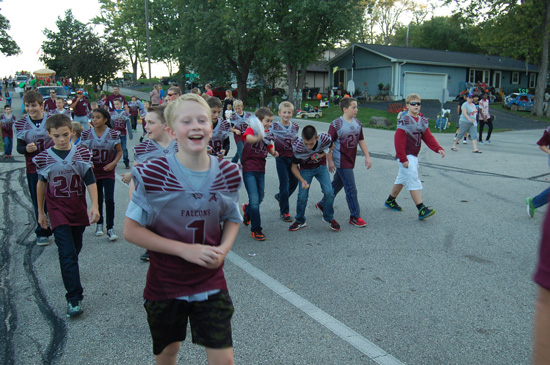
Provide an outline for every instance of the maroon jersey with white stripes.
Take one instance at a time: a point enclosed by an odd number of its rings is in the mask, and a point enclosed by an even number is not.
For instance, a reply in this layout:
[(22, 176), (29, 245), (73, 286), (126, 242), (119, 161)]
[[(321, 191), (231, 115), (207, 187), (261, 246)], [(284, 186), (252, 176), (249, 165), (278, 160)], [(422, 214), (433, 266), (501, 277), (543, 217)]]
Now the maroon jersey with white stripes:
[(332, 122), (329, 128), (328, 134), (330, 135), (335, 145), (333, 152), (333, 161), (336, 168), (354, 169), (355, 164), (358, 142), (364, 139), (362, 127), (361, 123), (355, 118), (353, 118), (352, 122), (348, 122), (341, 117)]
[(417, 156), (420, 151), (422, 138), (425, 132), (429, 128), (429, 123), (428, 119), (424, 117), (418, 116), (416, 118), (408, 114), (406, 114), (398, 121), (397, 126), (397, 130), (403, 130), (406, 134), (406, 144), (405, 151), (406, 155), (412, 155)]
[(50, 222), (53, 230), (59, 225), (82, 226), (89, 226), (89, 219), (87, 215), (86, 188), (83, 180), (86, 173), (91, 167), (91, 154), (87, 149), (80, 145), (73, 145), (68, 155), (63, 159), (60, 157), (50, 148), (36, 156), (33, 160), (37, 167), (37, 173), (47, 179), (46, 200)]
[(249, 127), (241, 137), (244, 143), (244, 146), (242, 154), (241, 161), (243, 172), (249, 172), (249, 171), (265, 173), (266, 158), (267, 158), (269, 146), (273, 145), (274, 137), (270, 131), (266, 131), (262, 141), (252, 144), (246, 142), (246, 135), (254, 135), (254, 130)]
[(31, 160), (41, 152), (53, 146), (54, 145), (53, 141), (49, 136), (45, 127), (47, 116), (45, 113), (43, 119), (39, 127), (36, 127), (32, 121), (31, 121), (29, 116), (26, 116), (16, 122), (14, 126), (17, 139), (23, 140), (26, 144), (35, 143), (37, 150), (31, 153), (25, 153), (26, 167), (27, 173), (36, 173), (36, 165)]
[(234, 134), (234, 139), (236, 143), (242, 142), (241, 137), (241, 136), (246, 130), (248, 126), (247, 120), (253, 115), (250, 113), (245, 111), (242, 116), (241, 116), (236, 113), (234, 113), (231, 117), (230, 121), (234, 128), (240, 131), (241, 135), (240, 135)]
[(231, 125), (229, 121), (219, 118), (212, 132), (212, 137), (209, 142), (209, 145), (213, 148), (210, 152), (213, 156), (220, 152), (223, 148), (223, 144), (225, 139), (226, 139), (230, 132)]
[(67, 109), (62, 109), (61, 111), (56, 108), (54, 109), (50, 109), (48, 112), (48, 117), (49, 117), (56, 114), (63, 114), (68, 116), (71, 117), (71, 114), (69, 110)]
[(127, 132), (127, 127), (130, 123), (130, 114), (124, 110), (120, 111), (119, 110), (115, 110), (110, 113), (111, 115), (111, 123), (113, 127), (113, 129), (119, 132), (120, 132), (120, 136), (126, 136)]
[[(237, 209), (238, 191), (241, 184), (241, 177), (238, 165), (210, 155), (210, 169), (205, 183), (196, 188), (189, 180), (175, 154), (147, 161), (132, 168), (132, 173), (134, 184), (136, 189), (131, 199), (149, 215), (147, 228), (161, 236), (182, 242), (216, 246), (221, 245), (222, 229), (221, 224), (226, 216)], [(208, 269), (175, 256), (150, 251), (150, 263), (144, 295), (145, 300), (164, 300), (203, 292), (216, 289), (226, 290), (227, 286), (223, 271), (223, 263), (218, 269)]]
[(93, 171), (96, 179), (103, 179), (107, 178), (111, 179), (115, 179), (115, 169), (105, 172), (104, 167), (115, 159), (117, 151), (115, 146), (120, 143), (120, 139), (119, 132), (107, 127), (101, 137), (97, 136), (95, 129), (90, 129), (82, 132), (81, 137), (80, 144), (89, 149), (92, 153)]
[(17, 119), (12, 113), (11, 115), (1, 114), (0, 116), (0, 120), (2, 132), (2, 138), (6, 137), (13, 138), (13, 126), (17, 120)]
[(150, 139), (148, 139), (134, 147), (134, 160), (137, 164), (145, 162), (150, 160), (154, 158), (158, 158), (170, 154), (177, 153), (178, 151), (177, 143), (174, 139), (170, 143), (166, 148), (162, 146), (155, 141)]
[(312, 150), (308, 149), (305, 144), (302, 137), (298, 138), (293, 145), (294, 159), (300, 160), (299, 167), (300, 170), (307, 169), (312, 169), (316, 168), (320, 166), (326, 165), (326, 155), (319, 159), (313, 159), (311, 158), (314, 154), (327, 153), (332, 143), (331, 137), (327, 133), (322, 133), (318, 135), (318, 140), (316, 144)]
[(292, 145), (294, 141), (298, 138), (299, 125), (296, 123), (291, 121), (289, 126), (284, 126), (280, 121), (273, 124), (270, 130), (275, 138), (275, 148), (279, 155), (285, 157), (293, 157), (293, 149)]

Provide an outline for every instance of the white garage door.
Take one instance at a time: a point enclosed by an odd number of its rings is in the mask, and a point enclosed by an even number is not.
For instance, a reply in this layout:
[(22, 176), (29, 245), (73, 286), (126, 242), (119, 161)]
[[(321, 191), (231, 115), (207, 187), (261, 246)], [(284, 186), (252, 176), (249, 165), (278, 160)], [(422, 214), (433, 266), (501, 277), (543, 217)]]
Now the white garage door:
[(442, 90), (447, 88), (447, 76), (440, 74), (412, 73), (406, 72), (404, 80), (404, 97), (412, 93), (416, 93), (423, 99), (433, 99), (440, 100), (442, 95)]

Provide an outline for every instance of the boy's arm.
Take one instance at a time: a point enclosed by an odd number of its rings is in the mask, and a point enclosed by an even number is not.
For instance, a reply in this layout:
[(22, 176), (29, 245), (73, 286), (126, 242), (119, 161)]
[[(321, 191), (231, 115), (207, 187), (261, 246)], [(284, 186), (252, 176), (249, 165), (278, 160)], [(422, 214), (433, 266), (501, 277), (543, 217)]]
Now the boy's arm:
[(546, 153), (550, 155), (550, 148), (547, 147), (549, 146), (543, 145), (542, 145), (538, 147), (540, 148), (540, 149)]
[(291, 169), (291, 170), (294, 175), (300, 182), (303, 189), (307, 189), (309, 186), (309, 185), (306, 180), (302, 177), (299, 171), (298, 165), (294, 163), (293, 162)]
[(37, 185), (36, 191), (37, 197), (37, 201), (38, 221), (39, 225), (44, 229), (46, 229), (50, 226), (44, 209), (45, 203), (45, 191), (47, 186), (46, 182), (39, 179)]
[(250, 144), (252, 144), (260, 142), (263, 139), (259, 137), (261, 136), (256, 136), (250, 134), (246, 135), (246, 142)]
[(422, 139), (430, 149), (437, 153), (438, 153), (443, 157), (445, 156), (445, 152), (444, 150), (439, 144), (431, 132), (429, 128), (427, 128), (423, 134)]
[(273, 144), (272, 144), (268, 146), (268, 151), (272, 156), (276, 158), (279, 157), (279, 153), (275, 150), (275, 148)]
[[(124, 223), (123, 233), (125, 240), (136, 245), (151, 251), (162, 253), (179, 257), (191, 263), (208, 268), (215, 268), (218, 263), (219, 256), (225, 257), (226, 253), (219, 247), (199, 244), (193, 244), (181, 242), (163, 237), (153, 232), (132, 219), (126, 217)], [(227, 245), (229, 242), (222, 241)]]
[(233, 245), (239, 230), (239, 223), (228, 220), (223, 222), (221, 242), (219, 248), (223, 253), (219, 256), (218, 256), (216, 261), (211, 268), (218, 268), (222, 264)]
[(363, 139), (359, 141), (359, 146), (361, 150), (365, 156), (365, 165), (369, 170), (372, 166), (372, 163), (370, 157), (370, 156), (366, 143), (364, 139)]
[(94, 183), (87, 186), (88, 194), (89, 194), (92, 205), (88, 213), (89, 220), (90, 224), (92, 224), (98, 222), (100, 217), (98, 207), (98, 194), (97, 185), (98, 184)]
[(123, 153), (122, 151), (121, 144), (119, 143), (115, 145), (115, 149), (117, 150), (117, 153), (113, 161), (110, 163), (104, 166), (104, 170), (106, 171), (110, 171), (114, 169), (119, 161), (122, 157)]

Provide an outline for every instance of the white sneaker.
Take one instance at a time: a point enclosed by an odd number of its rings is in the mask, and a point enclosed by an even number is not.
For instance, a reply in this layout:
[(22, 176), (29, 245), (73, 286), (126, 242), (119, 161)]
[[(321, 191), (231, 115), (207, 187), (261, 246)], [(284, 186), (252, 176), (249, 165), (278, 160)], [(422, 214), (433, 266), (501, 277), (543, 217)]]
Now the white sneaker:
[(467, 140), (463, 140), (462, 144), (463, 142), (463, 144), (467, 144)]
[(114, 233), (114, 229), (108, 229), (107, 232), (108, 238), (110, 241), (114, 241), (118, 239), (118, 236)]
[(46, 246), (50, 244), (49, 237), (45, 237), (44, 236), (40, 237), (37, 237), (36, 244), (39, 246)]
[(101, 236), (104, 235), (103, 226), (103, 224), (97, 224), (95, 235), (97, 236)]

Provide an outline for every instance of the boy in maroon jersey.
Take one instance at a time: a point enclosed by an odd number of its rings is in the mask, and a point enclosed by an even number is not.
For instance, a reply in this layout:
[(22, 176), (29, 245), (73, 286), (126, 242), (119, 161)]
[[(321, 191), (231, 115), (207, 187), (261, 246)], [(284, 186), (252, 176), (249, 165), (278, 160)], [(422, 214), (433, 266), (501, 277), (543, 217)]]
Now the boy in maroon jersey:
[(210, 97), (207, 101), (212, 113), (212, 119), (213, 127), (212, 138), (210, 139), (208, 152), (213, 155), (222, 158), (228, 153), (224, 148), (224, 142), (230, 133), (231, 125), (229, 121), (222, 118), (220, 118), (222, 107), (222, 103), (220, 99), (216, 97)]
[(123, 160), (126, 170), (130, 168), (129, 162), (129, 158), (127, 146), (127, 134), (130, 140), (132, 140), (133, 136), (130, 119), (130, 115), (127, 111), (123, 109), (123, 103), (122, 99), (118, 98), (113, 101), (115, 109), (110, 112), (111, 116), (111, 122), (114, 130), (119, 132), (120, 136), (121, 146), (123, 154)]
[[(78, 257), (82, 247), (82, 240), (85, 227), (99, 219), (96, 181), (92, 169), (90, 152), (82, 146), (75, 146), (71, 144), (72, 128), (71, 120), (67, 115), (57, 114), (47, 119), (46, 128), (55, 145), (42, 152), (33, 159), (37, 167), (39, 178), (37, 186), (38, 220), (43, 229), (47, 229), (51, 225), (59, 253), (59, 260), (68, 303), (67, 317), (74, 317), (82, 314), (81, 302), (83, 298), (83, 290), (80, 280)], [(85, 192), (85, 186), (88, 191), (92, 205), (88, 213)], [(49, 223), (44, 208), (45, 200), (48, 204)]]
[[(25, 156), (27, 177), (27, 181), (36, 218), (38, 220), (38, 215), (36, 195), (36, 190), (38, 179), (38, 175), (36, 171), (36, 166), (32, 160), (36, 155), (52, 146), (53, 142), (48, 133), (45, 126), (47, 117), (43, 111), (43, 98), (41, 94), (35, 91), (29, 91), (24, 96), (23, 101), (28, 114), (14, 124), (17, 141), (17, 152)], [(43, 229), (39, 223), (35, 231), (37, 238), (37, 245), (43, 246), (49, 244), (49, 238), (52, 234), (50, 229)]]
[(4, 145), (4, 159), (12, 159), (13, 135), (13, 126), (17, 119), (11, 112), (11, 106), (6, 104), (4, 107), (4, 113), (0, 115), (0, 120), (2, 133), (2, 137)]
[(169, 103), (165, 115), (172, 137), (176, 139), (179, 152), (150, 160), (132, 168), (132, 176), (136, 189), (127, 210), (124, 226), (124, 237), (128, 241), (150, 251), (150, 262), (144, 295), (147, 318), (153, 340), (153, 349), (157, 363), (176, 364), (180, 343), (185, 339), (188, 319), (190, 323), (193, 342), (205, 347), (208, 361), (212, 364), (233, 364), (233, 352), (230, 321), (234, 310), (223, 272), (224, 261), (237, 235), (241, 219), (237, 203), (239, 198), (238, 191), (241, 181), (238, 165), (207, 154), (206, 148), (212, 132), (210, 109), (202, 97), (190, 92)]
[(243, 223), (247, 225), (251, 223), (251, 237), (262, 242), (266, 238), (262, 231), (260, 212), (260, 205), (264, 198), (265, 178), (265, 170), (266, 158), (268, 153), (275, 157), (279, 156), (274, 147), (274, 137), (269, 131), (273, 121), (273, 113), (267, 107), (261, 107), (254, 113), (262, 124), (256, 128), (262, 128), (265, 130), (256, 130), (252, 128), (253, 122), (253, 118), (249, 118), (249, 126), (241, 137), (245, 143), (242, 154), (242, 159), (243, 179), (249, 198), (249, 203), (242, 206), (244, 217)]
[(405, 185), (409, 191), (418, 211), (418, 219), (422, 220), (435, 214), (435, 209), (431, 209), (423, 204), (421, 194), (422, 184), (418, 176), (418, 156), (421, 146), (421, 141), (424, 141), (429, 148), (438, 153), (444, 158), (445, 152), (430, 131), (428, 119), (419, 115), (421, 106), (421, 99), (419, 95), (415, 94), (410, 94), (406, 99), (406, 105), (408, 109), (408, 114), (404, 115), (398, 122), (397, 128), (394, 140), (396, 152), (396, 158), (399, 164), (399, 172), (388, 198), (385, 202), (386, 207), (396, 211), (402, 211), (402, 209), (395, 200)]

